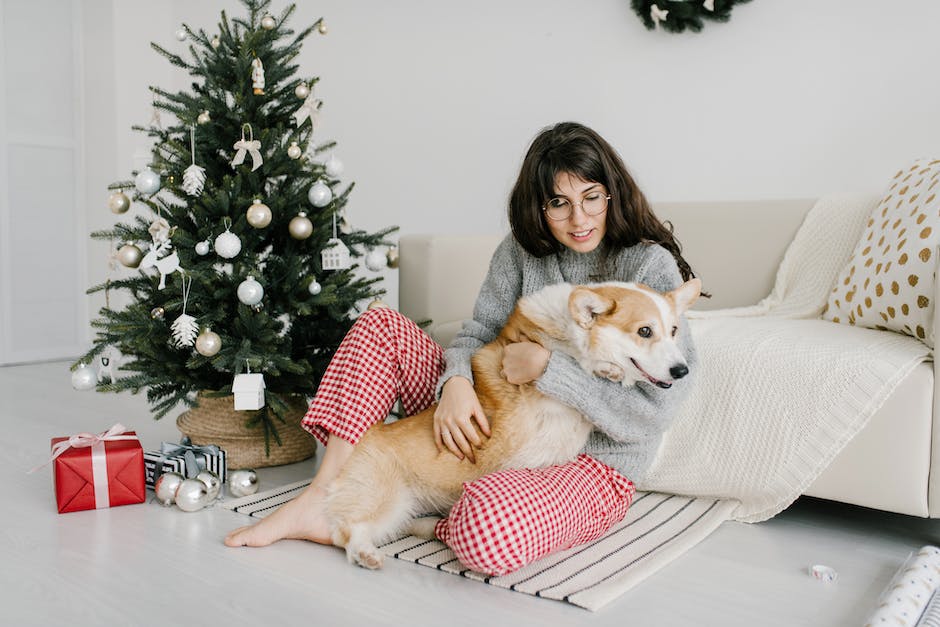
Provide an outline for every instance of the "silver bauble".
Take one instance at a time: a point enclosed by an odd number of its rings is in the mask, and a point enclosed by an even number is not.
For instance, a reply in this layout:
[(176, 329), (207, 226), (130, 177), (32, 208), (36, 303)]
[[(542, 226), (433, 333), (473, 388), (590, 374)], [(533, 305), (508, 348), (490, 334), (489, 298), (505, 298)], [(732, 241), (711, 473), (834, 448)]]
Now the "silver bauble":
[(264, 295), (264, 290), (262, 285), (252, 276), (248, 276), (245, 280), (240, 283), (237, 289), (237, 295), (240, 302), (250, 306), (260, 303)]
[(138, 173), (135, 179), (135, 186), (138, 191), (143, 194), (153, 194), (159, 191), (161, 185), (160, 176), (151, 169), (148, 168)]
[(208, 489), (205, 483), (197, 479), (184, 479), (180, 484), (176, 494), (176, 505), (182, 510), (188, 512), (193, 512), (204, 508), (209, 502)]
[(263, 228), (270, 224), (272, 217), (272, 213), (269, 207), (258, 199), (255, 199), (246, 212), (246, 218), (248, 223), (255, 228)]
[(322, 291), (322, 287), (315, 278), (308, 284), (308, 292), (312, 295), (318, 295)]
[(71, 383), (73, 388), (80, 391), (86, 391), (95, 388), (97, 381), (97, 375), (93, 368), (87, 366), (82, 362), (76, 370), (72, 372), (71, 379)]
[(390, 268), (398, 268), (399, 264), (399, 252), (397, 247), (392, 247), (388, 249), (386, 254), (387, 264)]
[(157, 320), (163, 320), (165, 315), (165, 309), (159, 306), (152, 309), (150, 313), (152, 319)]
[(323, 207), (329, 204), (333, 197), (332, 190), (322, 181), (318, 180), (315, 184), (312, 185), (308, 191), (308, 199), (310, 203), (316, 207)]
[(206, 357), (211, 357), (218, 353), (221, 348), (221, 337), (207, 328), (197, 337), (195, 345), (197, 352)]
[(131, 202), (127, 195), (120, 191), (116, 191), (109, 196), (108, 205), (112, 213), (118, 214), (122, 214), (127, 212), (131, 206)]
[(382, 270), (386, 265), (387, 260), (386, 255), (377, 249), (373, 249), (368, 252), (365, 258), (365, 264), (368, 269), (375, 272)]
[(131, 268), (138, 268), (143, 258), (143, 252), (134, 244), (125, 244), (117, 251), (117, 258), (120, 263), (126, 267)]
[(180, 474), (175, 472), (163, 472), (157, 479), (154, 485), (155, 496), (160, 503), (165, 506), (169, 506), (175, 503), (176, 495), (180, 485), (185, 478)]
[(308, 97), (310, 92), (309, 88), (306, 83), (300, 82), (295, 88), (295, 94), (299, 99), (304, 100)]
[(195, 251), (198, 255), (203, 256), (210, 252), (210, 243), (206, 240), (199, 242), (195, 245)]
[(338, 177), (343, 171), (343, 162), (331, 154), (331, 155), (325, 163), (324, 165), (326, 174), (332, 177)]
[(221, 44), (220, 40), (218, 36), (216, 36), (211, 39), (210, 44), (213, 49), (217, 49), (219, 48)]
[(242, 246), (241, 241), (237, 235), (227, 230), (215, 238), (214, 246), (216, 253), (220, 256), (228, 259), (237, 256), (240, 251)]
[(265, 14), (262, 18), (260, 23), (262, 28), (266, 30), (270, 30), (274, 29), (276, 25), (276, 21), (274, 17), (269, 14)]
[(202, 111), (197, 117), (197, 123), (202, 124), (206, 124), (211, 121), (210, 115), (208, 111)]
[(311, 236), (313, 232), (313, 225), (309, 218), (308, 219), (305, 212), (301, 212), (289, 222), (289, 234), (295, 239), (300, 240), (304, 240)]
[(292, 142), (287, 151), (288, 156), (292, 159), (298, 159), (302, 154), (302, 150), (296, 142)]
[(186, 40), (187, 38), (187, 33), (185, 29), (181, 27), (175, 33), (176, 39), (181, 42)]
[(196, 479), (203, 482), (207, 487), (209, 502), (214, 501), (218, 496), (221, 490), (221, 480), (217, 474), (208, 470), (202, 470), (196, 475)]
[(256, 493), (259, 487), (257, 473), (251, 469), (242, 469), (229, 472), (228, 487), (230, 495), (234, 497), (241, 497), (251, 495)]

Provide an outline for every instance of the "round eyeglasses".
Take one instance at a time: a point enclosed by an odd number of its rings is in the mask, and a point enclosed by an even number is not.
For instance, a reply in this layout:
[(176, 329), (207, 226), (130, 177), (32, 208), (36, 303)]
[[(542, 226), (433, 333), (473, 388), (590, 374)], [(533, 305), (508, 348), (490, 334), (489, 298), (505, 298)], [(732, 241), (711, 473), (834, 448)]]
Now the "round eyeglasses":
[(579, 202), (574, 203), (566, 197), (556, 197), (548, 200), (542, 209), (547, 218), (556, 221), (563, 221), (569, 219), (573, 213), (575, 206), (580, 206), (583, 212), (590, 216), (598, 215), (604, 212), (607, 208), (610, 195), (599, 192), (591, 192)]

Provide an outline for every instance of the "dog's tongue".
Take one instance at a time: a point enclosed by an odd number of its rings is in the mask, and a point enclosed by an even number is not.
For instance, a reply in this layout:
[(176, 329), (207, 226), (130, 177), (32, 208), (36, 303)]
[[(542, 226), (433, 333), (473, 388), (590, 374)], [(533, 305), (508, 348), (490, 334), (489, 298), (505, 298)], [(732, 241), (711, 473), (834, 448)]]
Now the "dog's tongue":
[(667, 389), (671, 388), (672, 384), (664, 381), (661, 381), (653, 377), (648, 373), (639, 365), (635, 359), (631, 359), (631, 361), (634, 365), (650, 382), (659, 387), (663, 389)]

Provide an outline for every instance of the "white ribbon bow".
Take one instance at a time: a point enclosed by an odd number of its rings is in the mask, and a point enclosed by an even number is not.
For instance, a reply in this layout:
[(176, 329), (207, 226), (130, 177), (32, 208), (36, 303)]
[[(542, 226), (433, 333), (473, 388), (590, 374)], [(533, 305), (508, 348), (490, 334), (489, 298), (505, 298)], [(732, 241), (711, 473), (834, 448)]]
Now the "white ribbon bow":
[(263, 159), (260, 152), (261, 144), (259, 140), (252, 140), (246, 141), (243, 137), (232, 146), (238, 151), (231, 163), (233, 168), (243, 163), (247, 153), (251, 155), (252, 161), (252, 171), (257, 169), (263, 164)]
[(99, 434), (93, 434), (84, 432), (70, 436), (67, 440), (63, 440), (52, 447), (52, 454), (51, 458), (39, 466), (38, 466), (27, 472), (32, 473), (53, 461), (70, 448), (87, 448), (106, 441), (127, 440), (134, 440), (138, 439), (136, 435), (123, 435), (127, 430), (121, 423), (117, 423), (109, 429)]
[(319, 107), (322, 102), (314, 97), (312, 93), (305, 99), (303, 104), (293, 113), (298, 128), (303, 124), (305, 120), (309, 118), (311, 122), (312, 130), (316, 132), (319, 122)]
[(650, 16), (654, 23), (656, 28), (658, 28), (661, 21), (666, 21), (669, 11), (661, 9), (658, 5), (654, 4), (650, 8)]

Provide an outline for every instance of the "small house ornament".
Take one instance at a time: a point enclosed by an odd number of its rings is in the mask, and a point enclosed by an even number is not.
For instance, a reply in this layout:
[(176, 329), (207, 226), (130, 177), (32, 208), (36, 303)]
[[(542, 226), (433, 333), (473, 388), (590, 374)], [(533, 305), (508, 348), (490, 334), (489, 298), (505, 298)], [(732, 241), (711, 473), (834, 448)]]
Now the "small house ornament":
[(351, 265), (351, 256), (348, 248), (336, 235), (336, 216), (334, 211), (333, 218), (333, 237), (328, 240), (326, 246), (321, 252), (321, 266), (323, 270), (337, 270), (348, 269)]
[(265, 385), (262, 373), (249, 373), (244, 374), (237, 374), (234, 379), (232, 389), (234, 397), (234, 409), (238, 411), (245, 410), (257, 410), (262, 408), (265, 404)]

